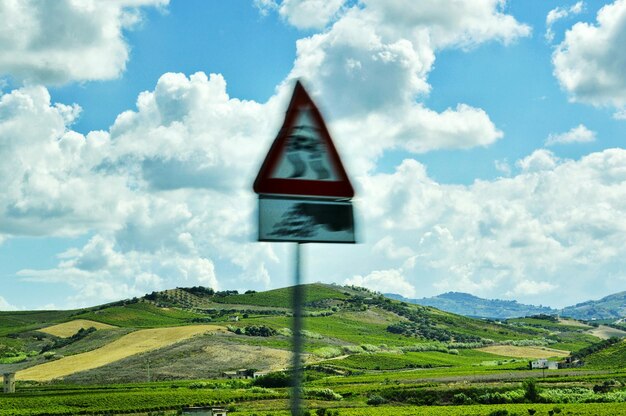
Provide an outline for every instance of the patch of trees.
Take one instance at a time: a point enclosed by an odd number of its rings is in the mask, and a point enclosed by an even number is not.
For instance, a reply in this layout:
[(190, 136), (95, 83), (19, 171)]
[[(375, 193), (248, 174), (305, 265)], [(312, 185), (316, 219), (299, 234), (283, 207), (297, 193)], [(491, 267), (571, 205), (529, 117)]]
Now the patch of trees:
[(230, 326), (228, 327), (229, 331), (236, 333), (234, 334), (252, 336), (268, 337), (276, 335), (277, 331), (274, 329), (264, 325), (250, 325), (252, 326), (238, 327), (234, 327)]
[(559, 321), (558, 317), (554, 315), (542, 314), (537, 314), (529, 317), (529, 318), (541, 320), (544, 320), (555, 323), (558, 323)]
[(290, 387), (292, 383), (290, 374), (286, 372), (277, 372), (275, 373), (270, 373), (256, 378), (251, 382), (255, 386), (269, 388), (275, 388)]
[(66, 338), (61, 338), (57, 339), (51, 344), (45, 344), (41, 350), (41, 354), (51, 350), (61, 348), (71, 344), (84, 338), (97, 330), (93, 327), (86, 328), (88, 329), (80, 328), (75, 334), (70, 337)]
[(212, 288), (209, 288), (201, 286), (195, 286), (191, 287), (185, 287), (177, 288), (191, 294), (202, 297), (203, 296), (212, 296), (216, 293), (215, 292)]
[(240, 293), (236, 290), (223, 290), (225, 291), (221, 291), (215, 292), (215, 296), (218, 297), (224, 297), (233, 295), (237, 295)]
[(481, 341), (481, 338), (476, 336), (463, 334), (436, 327), (425, 323), (405, 322), (399, 322), (401, 323), (392, 324), (387, 327), (387, 331), (392, 333), (399, 334), (410, 337), (412, 336), (443, 342), (450, 342), (471, 343)]
[[(392, 333), (418, 337), (443, 342), (458, 342), (465, 343), (480, 342), (481, 338), (477, 336), (463, 334), (451, 331), (444, 328), (437, 327), (437, 322), (431, 318), (426, 307), (414, 305), (410, 306), (403, 302), (393, 302), (392, 300), (379, 295), (372, 298), (366, 299), (360, 296), (354, 296), (346, 301), (356, 305), (362, 305), (366, 302), (367, 304), (374, 305), (408, 319), (411, 322), (402, 322), (388, 326), (387, 331)], [(444, 317), (442, 319), (446, 320), (448, 318)], [(454, 323), (450, 320), (450, 324)]]

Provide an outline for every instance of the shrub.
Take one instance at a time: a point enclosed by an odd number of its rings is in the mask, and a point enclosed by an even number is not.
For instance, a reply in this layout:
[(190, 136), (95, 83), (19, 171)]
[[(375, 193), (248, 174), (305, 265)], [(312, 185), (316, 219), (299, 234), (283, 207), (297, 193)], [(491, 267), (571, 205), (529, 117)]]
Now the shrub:
[(524, 393), (524, 397), (527, 401), (531, 402), (535, 402), (539, 401), (539, 391), (535, 379), (528, 379), (523, 382)]
[(254, 379), (252, 383), (254, 386), (270, 388), (276, 388), (287, 387), (291, 386), (291, 378), (287, 373), (283, 372), (276, 372), (264, 375)]
[(472, 398), (467, 395), (464, 393), (458, 393), (453, 396), (453, 400), (454, 404), (463, 405), (471, 404), (473, 402)]
[(385, 400), (382, 396), (375, 394), (374, 394), (370, 396), (369, 397), (366, 403), (369, 405), (378, 406), (376, 405), (381, 405), (386, 403), (386, 398)]
[(343, 398), (341, 395), (328, 388), (304, 388), (303, 391), (304, 395), (309, 398), (316, 398), (326, 400), (342, 400)]

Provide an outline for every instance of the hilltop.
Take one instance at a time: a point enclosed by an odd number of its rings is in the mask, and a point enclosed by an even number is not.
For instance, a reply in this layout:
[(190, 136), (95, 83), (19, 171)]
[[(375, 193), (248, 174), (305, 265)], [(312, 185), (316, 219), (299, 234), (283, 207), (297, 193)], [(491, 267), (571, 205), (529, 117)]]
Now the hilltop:
[(389, 298), (420, 305), (433, 307), (453, 313), (465, 316), (496, 319), (504, 319), (536, 315), (559, 315), (575, 319), (590, 321), (594, 320), (613, 321), (620, 321), (626, 317), (626, 291), (613, 294), (598, 300), (587, 301), (560, 309), (519, 303), (514, 300), (486, 299), (462, 292), (448, 292), (432, 297), (417, 299), (409, 299), (397, 294), (384, 294)]
[[(34, 379), (43, 381), (58, 378), (74, 383), (120, 382), (218, 377), (225, 371), (241, 368), (260, 370), (277, 370), (290, 366), (292, 287), (260, 292), (215, 291), (201, 287), (172, 289), (148, 294), (142, 297), (84, 309), (65, 311), (0, 312), (0, 371), (17, 371), (18, 380)], [(517, 362), (511, 357), (562, 355), (593, 344), (600, 340), (585, 332), (589, 328), (543, 320), (500, 322), (466, 317), (429, 307), (394, 300), (364, 288), (318, 284), (306, 285), (304, 328), (306, 339), (305, 350), (307, 363), (330, 372), (378, 371), (420, 367), (455, 367), (486, 363)], [(477, 349), (498, 344), (508, 346), (508, 357)], [(100, 357), (96, 367), (91, 357)]]
[(521, 304), (514, 300), (484, 299), (467, 293), (457, 292), (448, 292), (432, 297), (417, 299), (408, 299), (396, 294), (386, 294), (388, 297), (410, 303), (433, 307), (453, 313), (466, 316), (497, 319), (503, 319), (543, 314), (555, 314), (559, 311), (548, 307)]
[(605, 297), (599, 300), (591, 300), (561, 309), (561, 315), (568, 316), (576, 319), (593, 320), (591, 319), (608, 320), (620, 319), (626, 317), (626, 291), (622, 291)]

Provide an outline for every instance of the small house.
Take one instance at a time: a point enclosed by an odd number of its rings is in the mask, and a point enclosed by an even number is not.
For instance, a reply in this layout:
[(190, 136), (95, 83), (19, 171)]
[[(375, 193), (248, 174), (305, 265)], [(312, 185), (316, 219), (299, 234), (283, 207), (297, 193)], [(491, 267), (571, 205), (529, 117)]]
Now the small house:
[(3, 376), (3, 380), (4, 380), (3, 384), (4, 388), (3, 389), (4, 393), (15, 393), (15, 373), (4, 373)]
[(235, 371), (226, 371), (222, 373), (222, 374), (224, 378), (233, 379), (246, 379), (251, 377), (251, 371), (247, 369), (239, 369)]
[(182, 409), (182, 415), (193, 416), (227, 416), (227, 410), (223, 408), (213, 407), (187, 407)]
[(534, 369), (544, 369), (548, 367), (548, 360), (546, 359), (536, 359), (538, 360), (531, 361), (531, 368)]
[(555, 361), (551, 361), (547, 359), (539, 359), (537, 360), (531, 361), (531, 368), (534, 369), (546, 369), (555, 370), (559, 368), (558, 363)]
[(558, 368), (560, 369), (571, 368), (582, 367), (585, 363), (579, 359), (569, 356), (571, 357), (567, 357), (562, 361), (558, 362)]

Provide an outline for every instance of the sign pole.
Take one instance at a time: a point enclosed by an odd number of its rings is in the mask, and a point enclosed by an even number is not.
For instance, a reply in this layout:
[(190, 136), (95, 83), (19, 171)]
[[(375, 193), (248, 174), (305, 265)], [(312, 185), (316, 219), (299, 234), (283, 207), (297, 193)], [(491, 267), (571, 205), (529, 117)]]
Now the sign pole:
[(303, 346), (302, 327), (302, 323), (304, 296), (304, 287), (301, 281), (301, 242), (295, 244), (295, 283), (293, 297), (293, 363), (291, 405), (291, 410), (292, 416), (301, 416), (302, 410), (301, 401), (302, 389), (301, 391), (303, 372), (301, 359)]

